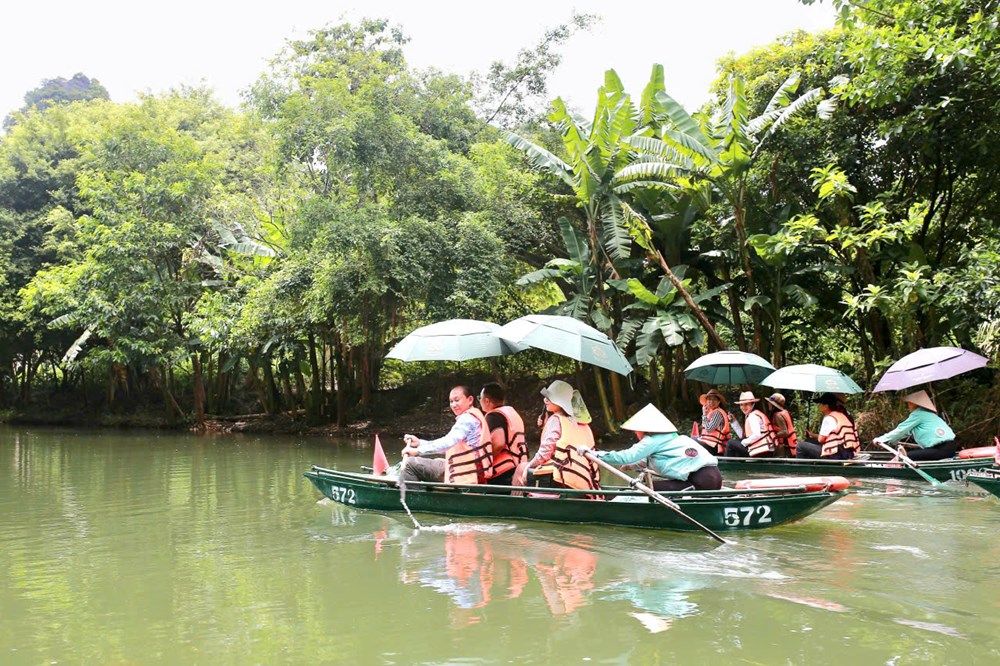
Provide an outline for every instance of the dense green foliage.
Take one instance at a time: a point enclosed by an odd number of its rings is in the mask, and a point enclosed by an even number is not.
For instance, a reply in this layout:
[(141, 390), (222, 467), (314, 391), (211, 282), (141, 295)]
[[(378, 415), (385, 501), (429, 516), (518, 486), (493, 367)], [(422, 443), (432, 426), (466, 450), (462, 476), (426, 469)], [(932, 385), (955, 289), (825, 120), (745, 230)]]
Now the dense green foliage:
[(747, 54), (721, 61), (713, 100), (692, 113), (669, 97), (660, 65), (636, 99), (607, 71), (592, 114), (583, 117), (557, 98), (546, 119), (532, 114), (530, 102), (559, 58), (553, 48), (594, 20), (580, 15), (478, 82), (406, 65), (404, 35), (382, 20), (326, 27), (287, 45), (250, 89), (242, 112), (222, 108), (204, 90), (179, 90), (126, 105), (95, 99), (26, 108), (0, 142), (0, 348), (3, 403), (30, 410), (33, 386), (92, 398), (98, 386), (105, 409), (157, 403), (171, 419), (201, 419), (208, 413), (301, 411), (314, 422), (370, 413), (375, 392), (415, 371), (384, 367), (385, 352), (405, 333), (422, 324), (458, 316), (501, 321), (546, 307), (589, 321), (618, 340), (639, 371), (633, 387), (597, 372), (593, 380), (609, 426), (645, 391), (676, 413), (692, 402), (681, 370), (705, 350), (742, 347), (769, 357), (776, 364), (814, 362), (841, 367), (870, 386), (886, 363), (923, 345), (954, 344), (997, 350), (1000, 307), (998, 222), (1000, 66), (996, 2), (874, 2), (837, 2), (841, 23), (826, 35), (794, 34)]

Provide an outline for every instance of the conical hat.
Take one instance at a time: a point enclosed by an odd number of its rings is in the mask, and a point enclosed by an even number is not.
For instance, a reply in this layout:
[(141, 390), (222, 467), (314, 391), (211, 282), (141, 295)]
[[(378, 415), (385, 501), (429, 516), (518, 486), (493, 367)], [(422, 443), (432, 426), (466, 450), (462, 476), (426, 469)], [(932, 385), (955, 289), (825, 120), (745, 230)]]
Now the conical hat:
[(937, 414), (937, 410), (926, 391), (921, 390), (905, 396), (900, 399), (904, 402), (907, 402), (926, 409)]
[(652, 404), (648, 404), (620, 426), (621, 428), (636, 431), (648, 433), (672, 433), (677, 432), (676, 426)]

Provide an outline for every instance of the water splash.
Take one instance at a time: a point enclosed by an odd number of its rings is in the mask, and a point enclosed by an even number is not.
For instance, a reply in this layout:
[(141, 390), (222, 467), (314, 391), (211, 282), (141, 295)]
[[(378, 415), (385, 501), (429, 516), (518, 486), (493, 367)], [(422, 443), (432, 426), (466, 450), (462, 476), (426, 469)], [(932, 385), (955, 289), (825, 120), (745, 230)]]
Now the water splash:
[(413, 515), (406, 502), (406, 485), (404, 479), (407, 459), (407, 455), (404, 455), (400, 464), (398, 480), (398, 483), (400, 491), (400, 501), (407, 514), (413, 523), (416, 530), (422, 529), (422, 527)]

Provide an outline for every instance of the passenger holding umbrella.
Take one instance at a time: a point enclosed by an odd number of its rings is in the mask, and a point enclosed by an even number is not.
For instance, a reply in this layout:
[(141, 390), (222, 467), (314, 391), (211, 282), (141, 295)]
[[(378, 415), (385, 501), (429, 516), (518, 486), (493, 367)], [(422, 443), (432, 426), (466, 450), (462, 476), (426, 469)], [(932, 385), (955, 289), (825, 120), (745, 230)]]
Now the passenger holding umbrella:
[(758, 400), (750, 390), (740, 393), (740, 397), (736, 402), (745, 416), (743, 439), (731, 438), (726, 448), (726, 455), (732, 457), (749, 457), (772, 456), (776, 448), (776, 441), (773, 428), (769, 419), (756, 405)]
[(700, 436), (695, 439), (713, 454), (720, 455), (724, 453), (730, 436), (730, 422), (729, 415), (722, 407), (725, 403), (725, 398), (720, 392), (713, 388), (700, 396), (700, 402), (702, 406), (702, 415), (700, 431)]
[(806, 431), (806, 439), (798, 444), (796, 458), (807, 458), (852, 459), (859, 447), (859, 441), (855, 425), (843, 402), (837, 395), (827, 392), (812, 400), (818, 405), (818, 409), (823, 418), (819, 433)]
[(692, 438), (677, 433), (677, 427), (653, 405), (649, 404), (624, 423), (621, 428), (635, 431), (638, 442), (628, 449), (620, 451), (594, 451), (603, 462), (618, 466), (644, 464), (662, 478), (653, 482), (652, 486), (655, 491), (677, 491), (692, 488), (696, 490), (715, 490), (722, 487), (722, 479), (717, 460)]
[[(905, 396), (900, 399), (907, 404), (909, 411), (907, 418), (891, 431), (872, 440), (877, 443), (895, 443), (909, 434), (919, 448), (910, 452), (908, 457), (915, 461), (939, 460), (953, 457), (957, 451), (954, 432), (950, 427), (937, 413), (937, 409), (926, 392), (922, 390)], [(900, 445), (900, 458), (905, 457), (905, 452)]]

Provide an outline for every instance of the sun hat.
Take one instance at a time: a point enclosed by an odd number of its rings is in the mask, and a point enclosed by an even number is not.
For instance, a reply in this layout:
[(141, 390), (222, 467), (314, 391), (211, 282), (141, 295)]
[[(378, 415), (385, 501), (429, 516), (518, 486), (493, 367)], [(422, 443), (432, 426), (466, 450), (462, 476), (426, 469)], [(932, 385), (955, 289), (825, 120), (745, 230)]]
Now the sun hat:
[(936, 413), (937, 413), (937, 410), (926, 391), (921, 390), (902, 397), (901, 400), (915, 405)]
[(777, 392), (764, 399), (768, 402), (775, 407), (779, 409), (785, 409), (786, 400), (783, 394)]
[(704, 405), (709, 397), (714, 397), (719, 400), (721, 406), (726, 403), (725, 397), (720, 392), (713, 388), (706, 393), (701, 395), (699, 399), (700, 403)]
[(621, 428), (636, 431), (647, 433), (672, 433), (677, 432), (676, 426), (652, 404), (648, 404), (621, 425)]
[(740, 393), (739, 400), (733, 401), (737, 404), (754, 403), (758, 401), (758, 400), (751, 391), (745, 391)]
[(584, 424), (590, 423), (592, 419), (581, 394), (565, 381), (561, 380), (554, 380), (547, 388), (543, 388), (540, 393), (552, 403), (560, 407), (573, 422)]

